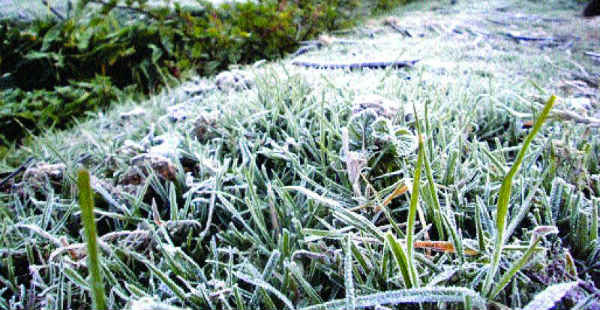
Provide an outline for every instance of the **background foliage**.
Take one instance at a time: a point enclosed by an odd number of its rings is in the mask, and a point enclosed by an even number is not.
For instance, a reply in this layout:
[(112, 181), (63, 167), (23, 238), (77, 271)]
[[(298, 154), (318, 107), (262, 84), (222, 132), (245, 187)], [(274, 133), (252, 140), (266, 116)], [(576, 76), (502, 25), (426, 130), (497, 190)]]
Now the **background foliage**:
[(27, 22), (9, 19), (0, 21), (0, 89), (4, 89), (0, 95), (0, 138), (4, 145), (21, 138), (27, 133), (22, 126), (36, 132), (42, 128), (53, 127), (64, 128), (75, 118), (86, 112), (105, 107), (122, 95), (120, 89), (133, 85), (135, 90), (149, 93), (181, 77), (182, 73), (191, 70), (203, 75), (209, 75), (226, 68), (229, 64), (248, 63), (261, 59), (275, 59), (296, 49), (300, 42), (323, 32), (351, 26), (376, 8), (391, 8), (390, 1), (326, 0), (270, 1), (225, 3), (216, 6), (207, 1), (200, 1), (201, 5), (195, 8), (183, 8), (176, 4), (173, 9), (148, 5), (146, 0), (130, 1), (124, 6), (114, 0), (107, 2), (81, 1), (78, 6), (68, 11), (65, 18), (44, 19)]

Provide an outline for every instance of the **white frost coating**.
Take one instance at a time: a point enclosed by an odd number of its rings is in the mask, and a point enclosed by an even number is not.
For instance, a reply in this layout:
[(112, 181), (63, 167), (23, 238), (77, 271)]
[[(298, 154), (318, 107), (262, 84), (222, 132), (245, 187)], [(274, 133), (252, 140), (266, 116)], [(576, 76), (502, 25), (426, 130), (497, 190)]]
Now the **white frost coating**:
[[(162, 303), (152, 298), (148, 297), (143, 297), (143, 298), (136, 300), (131, 303), (130, 310), (183, 310), (183, 308), (172, 306), (168, 304)], [(184, 309), (189, 309), (188, 307)]]
[(535, 296), (535, 298), (522, 310), (545, 310), (550, 309), (568, 293), (576, 287), (578, 284), (577, 280), (572, 282), (569, 282), (558, 284), (553, 285), (547, 288)]
[[(486, 309), (486, 303), (477, 292), (467, 288), (459, 287), (429, 287), (425, 288), (404, 289), (384, 292), (361, 296), (356, 297), (356, 308), (364, 308), (387, 304), (391, 305), (407, 303), (446, 302), (457, 302), (461, 303), (465, 301), (465, 298), (469, 297), (475, 309)], [(302, 310), (341, 309), (344, 307), (346, 299), (342, 299), (302, 308)]]
[(288, 190), (293, 190), (297, 191), (318, 202), (325, 205), (333, 207), (341, 207), (340, 203), (334, 200), (327, 198), (316, 193), (303, 187), (299, 186), (286, 186), (282, 188)]

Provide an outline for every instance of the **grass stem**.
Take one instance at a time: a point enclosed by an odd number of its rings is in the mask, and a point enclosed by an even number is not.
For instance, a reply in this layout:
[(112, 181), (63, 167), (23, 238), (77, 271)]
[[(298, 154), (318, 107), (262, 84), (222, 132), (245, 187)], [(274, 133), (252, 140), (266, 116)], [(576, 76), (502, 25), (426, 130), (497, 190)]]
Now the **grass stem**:
[(83, 169), (78, 172), (79, 203), (82, 213), (81, 213), (87, 247), (87, 263), (90, 276), (89, 283), (91, 291), (93, 304), (92, 308), (100, 310), (107, 309), (105, 299), (105, 294), (102, 276), (100, 269), (100, 254), (98, 248), (96, 227), (93, 212), (94, 207), (92, 190), (90, 183), (90, 175), (87, 170)]

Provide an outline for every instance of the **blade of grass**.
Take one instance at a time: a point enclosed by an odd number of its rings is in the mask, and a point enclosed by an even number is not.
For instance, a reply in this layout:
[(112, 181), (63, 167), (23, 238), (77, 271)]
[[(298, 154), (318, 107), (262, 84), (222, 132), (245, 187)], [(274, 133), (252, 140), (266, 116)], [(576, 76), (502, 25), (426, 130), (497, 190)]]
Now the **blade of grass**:
[(243, 281), (248, 283), (259, 287), (265, 290), (270, 292), (276, 296), (285, 304), (287, 308), (291, 309), (295, 309), (292, 303), (285, 295), (275, 288), (269, 284), (259, 279), (252, 279), (239, 272), (235, 272), (234, 275)]
[(353, 277), (352, 248), (353, 243), (352, 240), (352, 235), (350, 234), (347, 238), (346, 245), (346, 249), (344, 259), (344, 273), (346, 296), (346, 309), (352, 310), (356, 309), (356, 301), (354, 285)]
[(598, 221), (600, 220), (598, 216), (598, 211), (599, 203), (600, 199), (596, 198), (594, 198), (592, 204), (592, 210), (590, 238), (591, 243), (595, 243), (598, 239)]
[(323, 302), (321, 298), (309, 281), (305, 279), (303, 273), (295, 262), (291, 262), (286, 266), (289, 271), (293, 277), (302, 288), (306, 294), (313, 302), (317, 303), (321, 303)]
[(477, 196), (477, 201), (475, 204), (475, 218), (476, 234), (478, 242), (479, 251), (481, 252), (485, 252), (485, 243), (483, 233), (483, 228), (481, 220), (481, 208), (483, 208), (483, 203), (480, 198), (481, 197)]
[[(444, 234), (443, 223), (441, 217), (441, 209), (436, 187), (434, 182), (430, 163), (428, 157), (427, 152), (423, 152), (423, 159), (425, 167), (426, 175), (430, 194), (433, 201), (433, 207), (434, 223), (439, 235), (439, 240), (444, 240)], [(428, 134), (429, 132), (428, 107), (426, 103), (425, 108), (425, 116), (426, 130)], [(418, 117), (416, 117), (418, 134), (421, 136), (421, 128), (420, 123)], [(428, 140), (428, 144), (431, 154), (433, 154), (432, 151), (433, 146), (430, 138), (426, 140)], [(421, 141), (418, 143), (421, 144)]]
[[(423, 141), (423, 137), (419, 129), (418, 140), (418, 156), (414, 174), (409, 208), (409, 212), (407, 222), (406, 238), (407, 246), (407, 252), (406, 250), (408, 267), (411, 275), (411, 282), (414, 287), (419, 287), (416, 268), (414, 264), (414, 235), (415, 223), (419, 198), (420, 178), (425, 150)], [(419, 123), (417, 115), (416, 108), (413, 106), (417, 124)], [(417, 128), (421, 128), (418, 124)]]
[(513, 277), (527, 262), (533, 254), (537, 245), (543, 236), (550, 234), (554, 234), (558, 233), (558, 228), (551, 226), (540, 226), (535, 229), (533, 233), (529, 248), (527, 250), (519, 260), (512, 265), (509, 269), (502, 277), (489, 296), (490, 299), (492, 299), (499, 294), (502, 290), (509, 282)]
[(443, 215), (442, 219), (444, 222), (446, 227), (448, 227), (449, 234), (451, 238), (461, 265), (464, 263), (464, 257), (463, 244), (461, 236), (454, 219), (454, 215), (453, 211), (446, 207), (446, 214)]
[(107, 309), (103, 282), (100, 270), (100, 255), (98, 249), (96, 227), (94, 219), (93, 210), (94, 209), (92, 191), (90, 183), (90, 175), (87, 170), (81, 169), (78, 174), (79, 203), (82, 212), (81, 215), (84, 228), (87, 247), (87, 261), (90, 278), (89, 283), (91, 290), (93, 304), (93, 308), (101, 310)]
[[(405, 284), (408, 289), (413, 287), (410, 273), (409, 268), (407, 256), (402, 246), (394, 237), (390, 231), (385, 236), (385, 240), (389, 247), (403, 278)], [(384, 262), (381, 266), (385, 266)]]
[[(266, 281), (269, 279), (279, 261), (281, 255), (279, 251), (278, 250), (274, 250), (268, 260), (263, 271), (261, 280)], [(255, 305), (259, 288), (257, 286), (253, 292), (251, 297), (250, 300), (250, 305)]]
[(494, 250), (489, 271), (484, 282), (482, 289), (483, 294), (489, 297), (492, 282), (499, 266), (501, 254), (504, 242), (504, 232), (506, 225), (507, 216), (511, 193), (512, 181), (521, 164), (529, 146), (538, 132), (541, 128), (551, 109), (554, 104), (556, 97), (552, 96), (546, 104), (530, 133), (527, 137), (522, 146), (512, 167), (505, 177), (501, 186), (497, 205), (496, 218), (496, 238)]

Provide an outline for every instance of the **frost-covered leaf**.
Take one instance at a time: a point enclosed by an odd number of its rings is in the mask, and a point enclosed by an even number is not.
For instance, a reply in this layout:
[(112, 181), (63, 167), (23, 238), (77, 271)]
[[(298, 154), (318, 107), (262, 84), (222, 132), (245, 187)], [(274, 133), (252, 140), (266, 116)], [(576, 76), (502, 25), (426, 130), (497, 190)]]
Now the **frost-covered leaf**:
[(545, 310), (550, 309), (559, 301), (572, 290), (577, 287), (578, 283), (575, 281), (571, 282), (556, 284), (551, 286), (547, 288), (535, 296), (535, 298), (522, 310)]
[[(362, 308), (373, 307), (379, 305), (411, 304), (420, 303), (455, 302), (462, 303), (468, 298), (476, 309), (485, 309), (485, 302), (478, 293), (470, 289), (461, 287), (425, 287), (427, 288), (404, 289), (377, 293), (356, 297), (356, 308)], [(332, 301), (303, 308), (303, 310), (342, 309), (345, 305), (347, 299), (340, 299)]]

